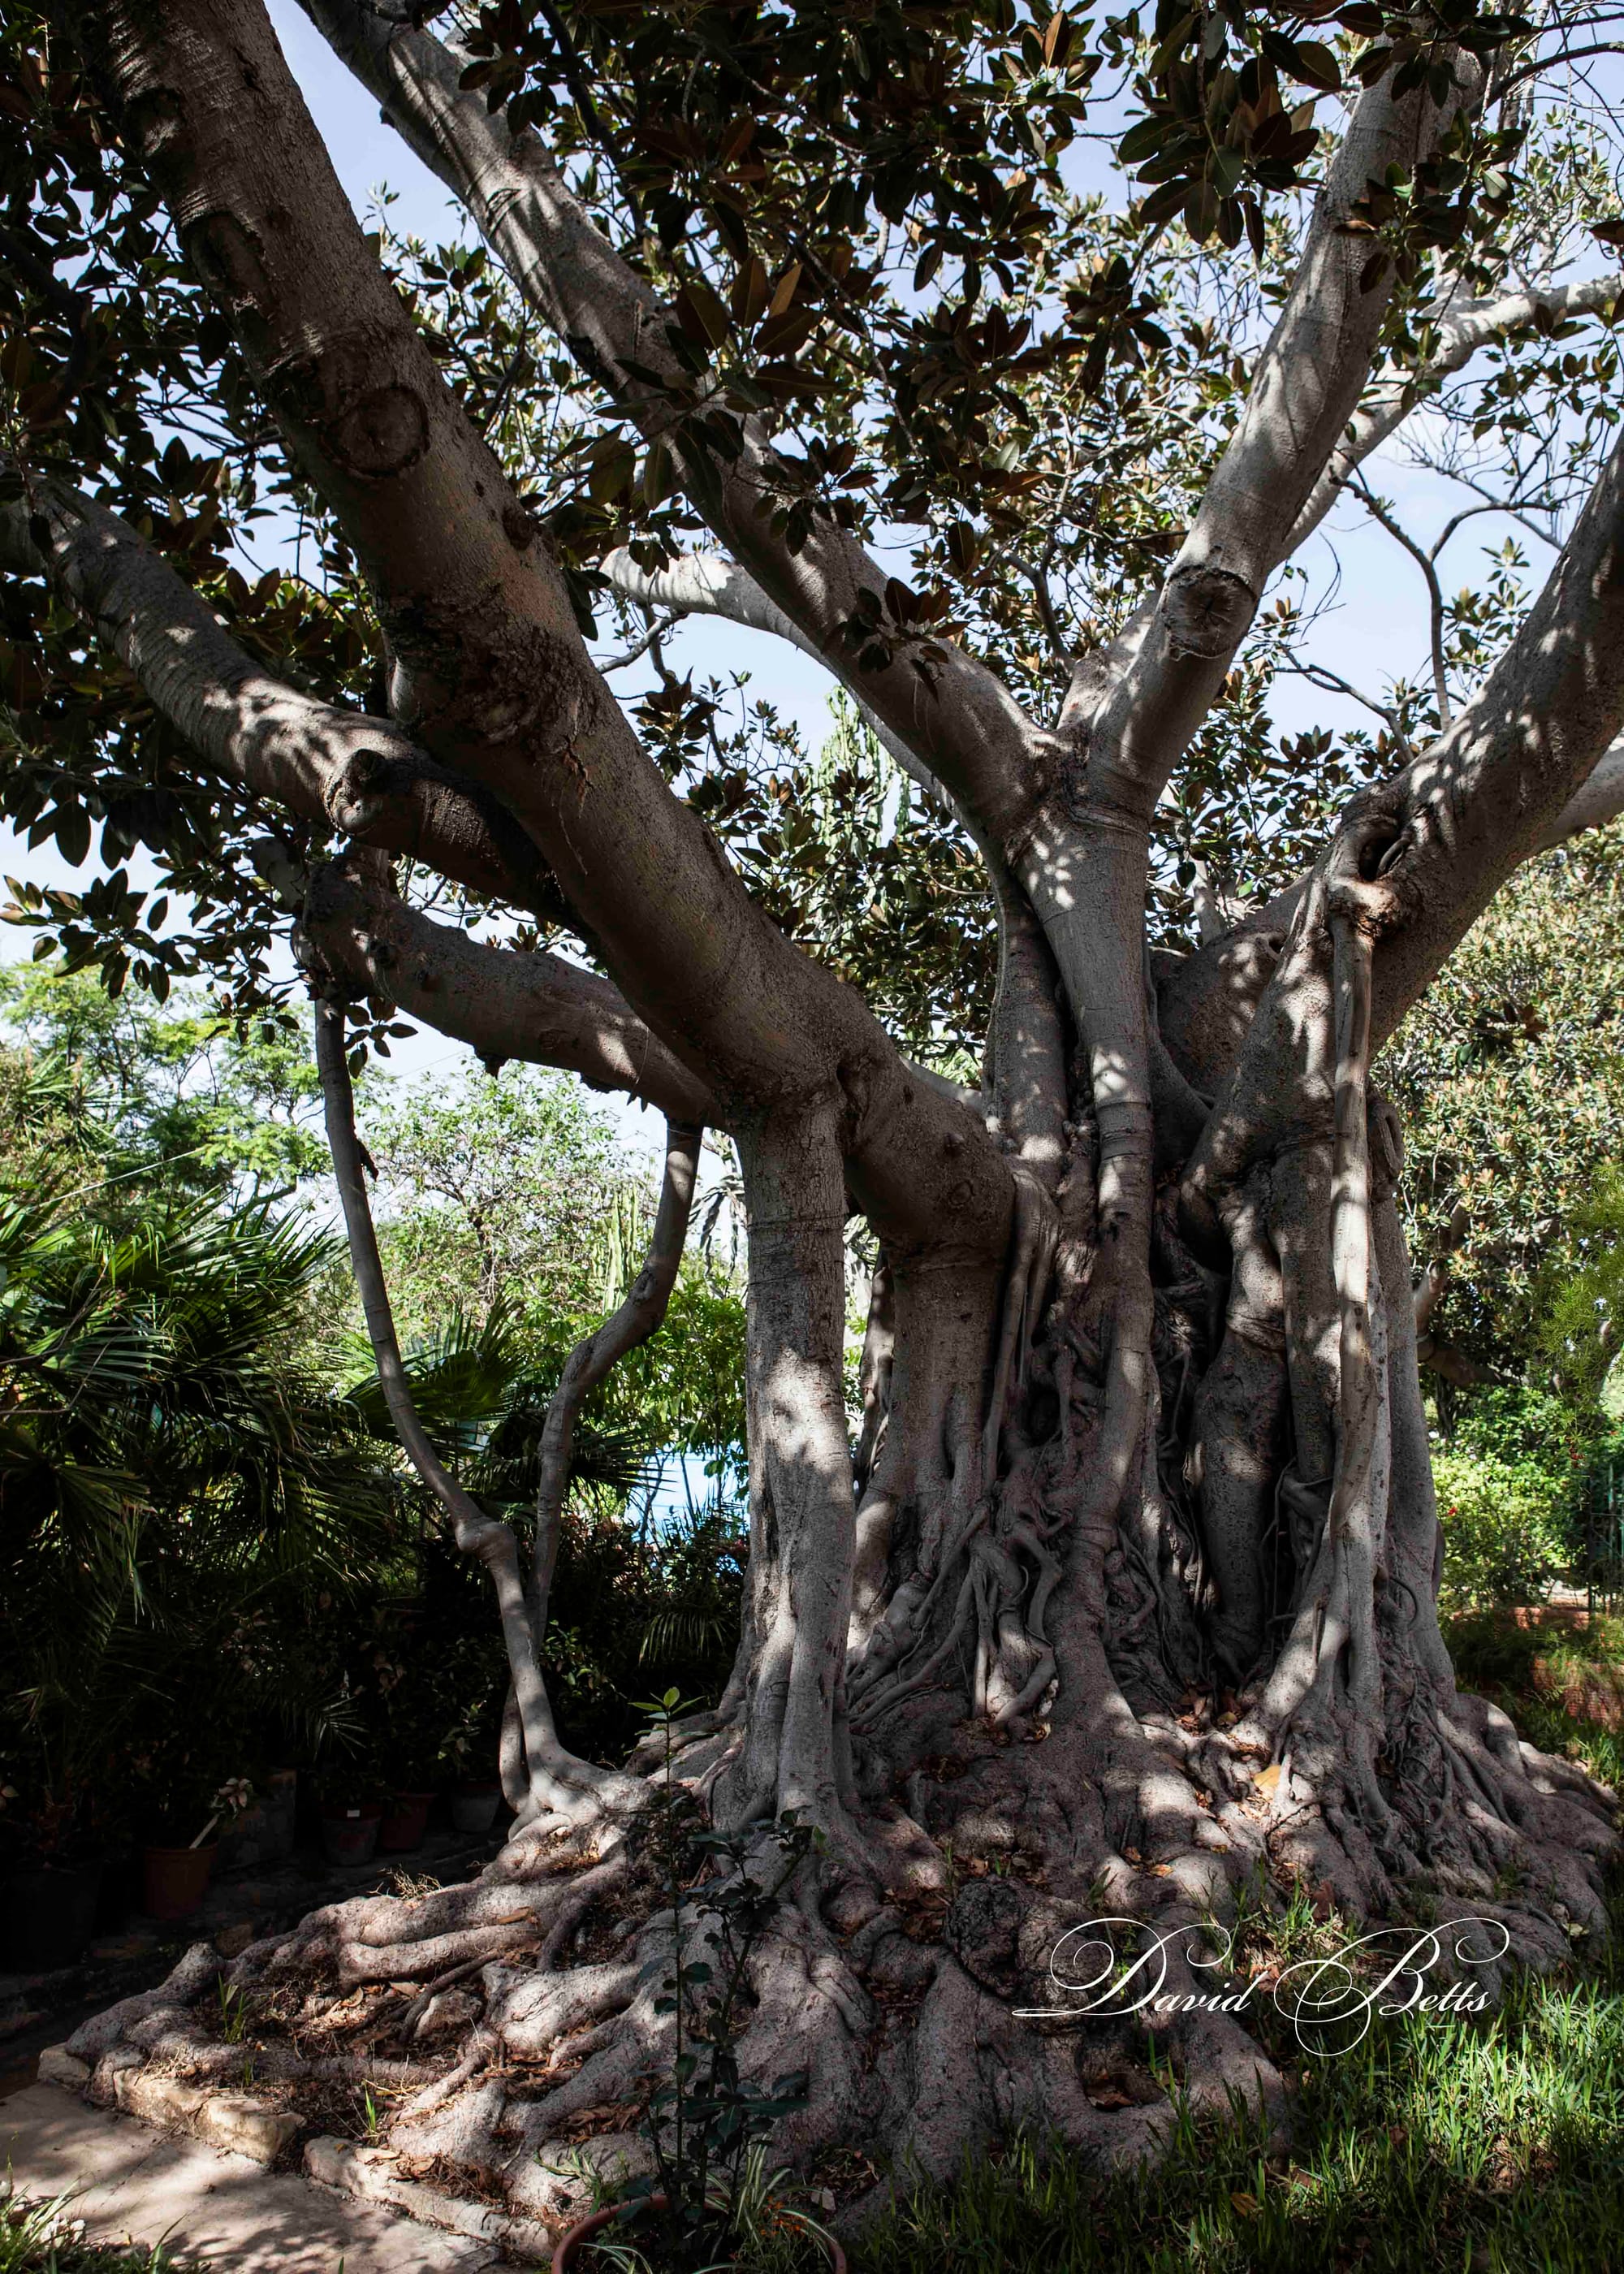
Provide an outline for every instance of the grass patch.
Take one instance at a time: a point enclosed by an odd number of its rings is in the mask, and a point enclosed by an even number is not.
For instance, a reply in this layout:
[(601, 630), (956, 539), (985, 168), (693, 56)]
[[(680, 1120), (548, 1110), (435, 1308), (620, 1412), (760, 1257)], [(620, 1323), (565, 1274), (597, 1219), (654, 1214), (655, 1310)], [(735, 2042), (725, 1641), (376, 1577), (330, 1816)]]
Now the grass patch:
[(861, 2274), (921, 2274), (944, 2267), (999, 2269), (1002, 2274), (1229, 2274), (1229, 2269), (1287, 2274), (1287, 2270), (1462, 2270), (1462, 2274), (1604, 2274), (1624, 2266), (1624, 1973), (1615, 1946), (1602, 1969), (1580, 1981), (1519, 1979), (1498, 2010), (1482, 2017), (1401, 2018), (1377, 2025), (1364, 2044), (1345, 2057), (1305, 2064), (1297, 2090), (1294, 2149), (1271, 2157), (1256, 2124), (1199, 2122), (1183, 2107), (1171, 2154), (1159, 2168), (1101, 2179), (1066, 2152), (1027, 2137), (945, 2187), (921, 2189), (862, 2242)]
[[(1624, 1788), (1624, 1731), (1617, 1705), (1617, 1683), (1624, 1669), (1624, 1619), (1596, 1616), (1581, 1628), (1564, 1625), (1520, 1627), (1506, 1615), (1484, 1614), (1450, 1623), (1444, 1635), (1462, 1686), (1490, 1697), (1513, 1717), (1521, 1736), (1544, 1751), (1573, 1759), (1613, 1789)], [(1591, 1698), (1608, 1712), (1606, 1720), (1572, 1706)]]
[[(1360, 2046), (1341, 2058), (1294, 2061), (1277, 2024), (1259, 2030), (1294, 2082), (1291, 2150), (1272, 2154), (1258, 2120), (1201, 2121), (1179, 2105), (1171, 2153), (1159, 2167), (1103, 2177), (1064, 2148), (1024, 2136), (945, 2186), (921, 2187), (863, 2240), (861, 2274), (933, 2274), (944, 2268), (1042, 2274), (1624, 2274), (1624, 1897), (1609, 1945), (1560, 1977), (1515, 1978), (1499, 2007), (1485, 2014), (1379, 2018)], [(1568, 1711), (1563, 1698), (1585, 1693), (1571, 1674), (1624, 1662), (1624, 1622), (1596, 1619), (1585, 1629), (1522, 1628), (1502, 1615), (1455, 1621), (1447, 1638), (1463, 1685), (1494, 1697), (1541, 1749), (1575, 1759), (1615, 1788), (1624, 1784), (1624, 1731)], [(1271, 1918), (1239, 1922), (1237, 1954), (1287, 1962), (1350, 1932), (1297, 1900)]]
[(80, 2223), (73, 2218), (71, 2196), (64, 2195), (47, 2203), (11, 2196), (0, 2202), (0, 2274), (185, 2274), (163, 2245), (150, 2247), (91, 2244), (83, 2238)]

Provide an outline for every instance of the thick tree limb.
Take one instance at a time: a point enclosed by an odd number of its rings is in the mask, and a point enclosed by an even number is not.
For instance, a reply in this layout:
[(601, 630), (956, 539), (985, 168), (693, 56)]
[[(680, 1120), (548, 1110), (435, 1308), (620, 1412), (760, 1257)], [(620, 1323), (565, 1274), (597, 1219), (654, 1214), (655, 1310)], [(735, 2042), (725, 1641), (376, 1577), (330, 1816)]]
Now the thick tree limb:
[(911, 1079), (865, 1004), (794, 947), (749, 897), (697, 815), (673, 796), (585, 652), (562, 578), (485, 440), (473, 429), (359, 230), (258, 0), (177, 0), (158, 15), (127, 3), (96, 19), (131, 136), (163, 188), (187, 250), (231, 315), (252, 369), (300, 462), (347, 531), (414, 689), (425, 741), (493, 788), (546, 854), (567, 899), (635, 1009), (676, 1052), (715, 1083), (725, 1105), (838, 1091), (853, 1188), (886, 1237), (936, 1239), (948, 1220), (959, 1244), (1004, 1251), (1013, 1188), (1007, 1165), (957, 1108)]
[(366, 873), (365, 863), (334, 863), (317, 876), (304, 907), (302, 939), (328, 968), (357, 990), (387, 1000), (492, 1062), (511, 1058), (571, 1070), (597, 1089), (624, 1091), (681, 1122), (710, 1118), (714, 1100), (703, 1082), (653, 1035), (609, 981), (543, 952), (525, 953), (481, 943), (413, 909)]
[(1588, 830), (1605, 826), (1624, 812), (1624, 740), (1611, 744), (1582, 787), (1574, 794), (1539, 840), (1535, 851), (1548, 851)]
[[(1163, 1034), (1184, 1073), (1207, 1089), (1217, 1089), (1233, 1065), (1274, 965), (1274, 959), (1311, 878), (1304, 874), (1270, 900), (1247, 910), (1232, 926), (1188, 956), (1159, 958), (1158, 998)], [(1610, 743), (1587, 779), (1541, 833), (1529, 857), (1552, 850), (1588, 830), (1605, 826), (1624, 813), (1624, 740)]]
[(126, 522), (52, 477), (30, 477), (26, 498), (0, 506), (0, 568), (22, 576), (47, 573), (107, 650), (135, 676), (154, 707), (213, 769), (322, 828), (336, 828), (363, 843), (421, 860), (451, 879), (519, 906), (557, 915), (558, 894), (531, 841), (485, 791), (447, 772), (394, 724), (308, 697), (267, 671), (240, 647), (199, 597)]
[(1066, 1043), (1058, 1001), (1059, 977), (1038, 920), (994, 837), (959, 808), (917, 753), (870, 708), (839, 661), (822, 652), (747, 572), (718, 554), (689, 555), (653, 574), (640, 569), (624, 548), (606, 555), (600, 567), (614, 590), (637, 605), (687, 614), (710, 614), (784, 639), (820, 662), (851, 689), (860, 713), (883, 749), (934, 804), (956, 816), (976, 844), (987, 868), (999, 916), (999, 975), (986, 1056), (989, 1111), (1003, 1134), (1051, 1193), (1061, 1175)]
[[(376, 97), (410, 147), (457, 194), (521, 290), (591, 376), (635, 415), (643, 433), (669, 440), (691, 498), (718, 537), (815, 646), (988, 829), (1004, 832), (1035, 794), (1055, 757), (1053, 738), (1032, 721), (997, 678), (950, 642), (933, 642), (938, 659), (921, 669), (918, 639), (901, 638), (885, 667), (860, 673), (842, 654), (843, 633), (864, 591), (882, 598), (889, 579), (853, 538), (821, 519), (797, 555), (772, 534), (763, 504), (799, 486), (756, 420), (745, 422), (743, 454), (733, 466), (683, 446), (664, 386), (687, 393), (691, 378), (670, 350), (665, 330), (675, 319), (598, 230), (531, 132), (512, 134), (504, 117), (457, 84), (467, 58), (457, 46), (349, 0), (301, 0), (325, 37)], [(627, 370), (628, 362), (657, 375), (655, 387)]]
[[(1372, 963), (1372, 1048), (1389, 1035), (1504, 880), (1538, 848), (1593, 772), (1624, 721), (1624, 440), (1615, 448), (1552, 574), (1503, 657), (1450, 729), (1400, 773), (1351, 802), (1320, 870), (1350, 834), (1368, 837), (1373, 817), (1382, 823), (1380, 868), (1391, 904)], [(1325, 942), (1311, 914), (1312, 894), (1299, 900), (1289, 936), (1224, 1091), (1184, 1175), (1184, 1198), (1193, 1233), (1201, 1237), (1222, 1195), (1236, 1188), (1252, 1164), (1328, 1108), (1326, 1075), (1312, 1065), (1314, 998), (1324, 980)]]
[(1402, 827), (1404, 847), (1393, 871), (1404, 902), (1404, 922), (1380, 947), (1375, 964), (1374, 1032), (1379, 1044), (1394, 1028), (1507, 877), (1539, 848), (1586, 792), (1624, 722), (1624, 441), (1617, 444), (1546, 584), (1502, 658), (1449, 731), (1394, 779), (1391, 809)]
[(1165, 581), (1153, 615), (1127, 645), (1119, 669), (1105, 674), (1088, 720), (1069, 704), (1075, 727), (1087, 728), (1088, 798), (1101, 809), (1148, 817), (1184, 747), (1217, 695), (1235, 650), (1252, 622), (1268, 576), (1289, 551), (1294, 528), (1364, 394), (1391, 292), (1390, 282), (1365, 282), (1372, 240), (1347, 225), (1369, 182), (1394, 165), (1410, 169), (1432, 153), (1462, 103), (1477, 102), (1482, 79), (1477, 65), (1455, 56), (1456, 91), (1441, 109), (1424, 89), (1394, 99), (1390, 76), (1362, 94), (1325, 180), (1290, 292), (1254, 373), (1244, 410), (1210, 481), (1192, 529)]

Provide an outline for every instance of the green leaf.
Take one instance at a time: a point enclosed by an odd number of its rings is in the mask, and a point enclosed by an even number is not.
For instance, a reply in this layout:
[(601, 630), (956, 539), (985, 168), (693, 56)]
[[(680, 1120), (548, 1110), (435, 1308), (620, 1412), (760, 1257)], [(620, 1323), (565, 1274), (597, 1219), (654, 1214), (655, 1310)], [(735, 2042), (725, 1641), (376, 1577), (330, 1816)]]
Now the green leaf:
[(1207, 177), (1216, 195), (1222, 200), (1232, 196), (1242, 178), (1244, 169), (1244, 160), (1241, 151), (1225, 147), (1214, 153), (1208, 165)]
[(1334, 51), (1321, 42), (1298, 41), (1290, 42), (1295, 76), (1306, 84), (1328, 93), (1338, 93), (1342, 86), (1342, 75)]

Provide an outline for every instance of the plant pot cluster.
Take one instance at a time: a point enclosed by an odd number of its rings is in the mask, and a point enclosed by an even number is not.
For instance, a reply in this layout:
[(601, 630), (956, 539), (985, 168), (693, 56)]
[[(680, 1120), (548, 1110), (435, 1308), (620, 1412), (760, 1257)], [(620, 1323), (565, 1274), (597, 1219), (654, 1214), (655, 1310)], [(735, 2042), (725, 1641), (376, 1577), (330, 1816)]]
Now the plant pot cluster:
[[(357, 1800), (324, 1802), (321, 1811), (321, 1836), (327, 1862), (339, 1866), (360, 1866), (371, 1862), (376, 1854), (395, 1855), (411, 1853), (422, 1845), (435, 1795), (427, 1791), (396, 1791), (386, 1802)], [(455, 1788), (447, 1797), (452, 1825), (460, 1833), (476, 1834), (491, 1831), (502, 1800), (500, 1784), (470, 1783)]]
[[(268, 1778), (266, 1796), (216, 1834), (190, 1843), (154, 1839), (132, 1853), (137, 1877), (123, 1902), (137, 1900), (145, 1914), (166, 1924), (192, 1916), (201, 1908), (215, 1871), (278, 1861), (293, 1852), (297, 1773), (285, 1770)], [(0, 1945), (6, 1970), (42, 1974), (73, 1964), (80, 1958), (97, 1928), (99, 1907), (120, 1895), (120, 1873), (104, 1856), (77, 1860), (43, 1859), (11, 1871), (0, 1884)], [(335, 1866), (361, 1868), (379, 1856), (407, 1855), (422, 1846), (436, 1795), (429, 1790), (397, 1790), (384, 1799), (328, 1800), (320, 1805), (320, 1836), (326, 1860)], [(447, 1797), (455, 1830), (471, 1836), (491, 1832), (502, 1801), (500, 1784), (470, 1781), (455, 1786)]]

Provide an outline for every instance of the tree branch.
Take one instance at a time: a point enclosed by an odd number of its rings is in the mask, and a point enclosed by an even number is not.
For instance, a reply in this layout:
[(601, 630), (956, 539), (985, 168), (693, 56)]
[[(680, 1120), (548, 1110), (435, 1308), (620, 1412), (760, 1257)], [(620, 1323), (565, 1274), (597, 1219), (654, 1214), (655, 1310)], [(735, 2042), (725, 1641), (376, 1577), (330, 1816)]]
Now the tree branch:
[[(713, 614), (784, 639), (822, 663), (851, 689), (861, 716), (891, 757), (935, 804), (960, 821), (982, 855), (998, 911), (1000, 948), (998, 978), (987, 1052), (988, 1108), (1000, 1133), (1051, 1194), (1063, 1173), (1066, 1041), (1057, 1000), (1058, 975), (1040, 923), (994, 836), (959, 807), (915, 752), (875, 713), (838, 665), (822, 653), (745, 570), (718, 554), (689, 555), (653, 574), (641, 570), (623, 547), (606, 556), (600, 568), (614, 590), (640, 606)], [(914, 1068), (921, 1080), (939, 1079)]]
[[(1402, 772), (1351, 802), (1315, 874), (1318, 878), (1353, 840), (1365, 847), (1360, 876), (1383, 885), (1384, 907), (1373, 968), (1372, 1048), (1391, 1033), (1507, 877), (1538, 849), (1590, 779), (1624, 720), (1624, 439), (1619, 440), (1545, 587), (1483, 687), (1447, 732)], [(1326, 949), (1312, 880), (1306, 895), (1297, 887), (1290, 929), (1218, 1103), (1186, 1170), (1182, 1195), (1192, 1238), (1210, 1233), (1218, 1203), (1255, 1162), (1325, 1109), (1324, 1072), (1315, 1061)], [(1256, 921), (1277, 920), (1278, 902)]]
[(612, 550), (599, 564), (600, 571), (617, 595), (647, 610), (666, 609), (675, 615), (708, 614), (784, 639), (824, 667), (851, 694), (864, 721), (890, 756), (932, 802), (946, 811), (954, 811), (952, 801), (921, 756), (870, 707), (846, 660), (825, 652), (774, 602), (748, 572), (718, 553), (686, 554), (653, 573), (640, 568), (626, 547)]
[(1590, 787), (1624, 720), (1624, 440), (1613, 450), (1548, 579), (1503, 656), (1451, 728), (1380, 793), (1400, 822), (1402, 850), (1393, 870), (1405, 919), (1381, 945), (1376, 960), (1375, 1035), (1385, 1040), (1507, 877), (1539, 849)]
[(715, 1102), (706, 1085), (649, 1031), (610, 982), (545, 953), (526, 953), (480, 943), (412, 909), (370, 873), (371, 862), (329, 863), (314, 879), (303, 912), (298, 945), (356, 990), (387, 1001), (493, 1063), (510, 1058), (573, 1071), (596, 1089), (623, 1091), (684, 1124), (711, 1119)]
[(1444, 645), (1445, 603), (1434, 557), (1405, 531), (1390, 508), (1363, 480), (1355, 479), (1350, 484), (1374, 519), (1410, 555), (1421, 570), (1428, 593), (1431, 663), (1435, 699), (1440, 727), (1447, 728), (1452, 719)]
[(1392, 292), (1389, 281), (1365, 282), (1373, 238), (1348, 226), (1369, 182), (1395, 165), (1410, 170), (1435, 148), (1458, 109), (1478, 99), (1482, 75), (1475, 63), (1455, 56), (1455, 91), (1441, 108), (1423, 89), (1394, 99), (1390, 75), (1361, 94), (1320, 195), (1301, 260), (1279, 320), (1258, 362), (1242, 417), (1212, 477), (1190, 532), (1165, 581), (1151, 621), (1137, 629), (1120, 668), (1105, 675), (1089, 719), (1073, 698), (1067, 706), (1088, 739), (1088, 799), (1101, 809), (1147, 818), (1183, 750), (1217, 695), (1235, 650), (1252, 621), (1268, 576), (1288, 553), (1297, 521), (1360, 402)]
[(1624, 741), (1616, 741), (1609, 746), (1583, 785), (1570, 799), (1540, 838), (1535, 848), (1538, 853), (1550, 850), (1587, 830), (1605, 826), (1624, 812)]
[(410, 147), (461, 199), (529, 305), (538, 311), (585, 371), (635, 418), (642, 433), (669, 443), (690, 498), (717, 535), (822, 654), (987, 827), (1002, 834), (1033, 800), (1055, 760), (1054, 738), (1030, 719), (997, 677), (948, 641), (931, 641), (936, 659), (924, 666), (918, 637), (898, 636), (888, 664), (865, 672), (843, 655), (844, 633), (864, 591), (883, 599), (889, 579), (854, 538), (821, 517), (798, 554), (772, 534), (765, 506), (801, 486), (756, 419), (744, 421), (742, 455), (731, 465), (676, 433), (672, 395), (687, 396), (693, 381), (667, 343), (673, 316), (600, 233), (530, 131), (512, 134), (504, 117), (457, 84), (467, 56), (415, 25), (397, 23), (351, 0), (300, 0), (320, 31), (372, 94)]
[(138, 680), (154, 707), (214, 771), (323, 828), (337, 829), (361, 842), (423, 861), (457, 883), (556, 919), (563, 911), (549, 871), (522, 829), (486, 791), (447, 772), (391, 722), (320, 702), (269, 674), (238, 645), (199, 597), (126, 522), (54, 478), (30, 476), (26, 499), (0, 506), (0, 568), (19, 576), (48, 575), (99, 640)]
[(538, 1660), (538, 1635), (528, 1612), (514, 1532), (479, 1508), (441, 1463), (418, 1418), (402, 1358), (365, 1184), (348, 1065), (342, 1005), (320, 995), (315, 1005), (316, 1044), (329, 1141), (357, 1281), (383, 1396), (403, 1449), (450, 1518), (457, 1547), (485, 1564), (495, 1586), (512, 1682), (524, 1740), (532, 1799), (538, 1805), (571, 1818), (605, 1807), (635, 1807), (644, 1796), (636, 1782), (568, 1753), (557, 1736)]
[(885, 1238), (937, 1239), (947, 1219), (959, 1245), (1004, 1252), (1014, 1181), (1000, 1154), (959, 1109), (913, 1079), (861, 998), (796, 949), (749, 896), (697, 814), (673, 795), (585, 651), (562, 577), (487, 444), (470, 423), (360, 230), (258, 0), (173, 0), (161, 12), (123, 0), (95, 18), (131, 137), (163, 190), (189, 254), (229, 312), (251, 368), (298, 459), (348, 534), (411, 684), (424, 740), (498, 794), (546, 855), (568, 902), (632, 1005), (661, 1038), (714, 1085), (725, 1112), (838, 1090), (853, 1190)]
[(545, 1634), (575, 1425), (583, 1402), (624, 1355), (649, 1339), (663, 1322), (680, 1267), (687, 1235), (703, 1136), (702, 1127), (668, 1120), (661, 1192), (650, 1246), (641, 1271), (615, 1312), (573, 1348), (548, 1405), (541, 1438), (530, 1600), (531, 1622), (537, 1635)]
[(1613, 275), (1580, 282), (1524, 289), (1484, 299), (1463, 301), (1443, 314), (1440, 352), (1418, 370), (1393, 364), (1385, 366), (1350, 422), (1350, 428), (1314, 487), (1286, 543), (1286, 557), (1297, 551), (1325, 520), (1350, 478), (1364, 462), (1395, 433), (1419, 404), (1438, 392), (1444, 380), (1462, 370), (1485, 344), (1534, 326), (1543, 314), (1557, 323), (1583, 314), (1610, 312), (1624, 299), (1624, 275)]

